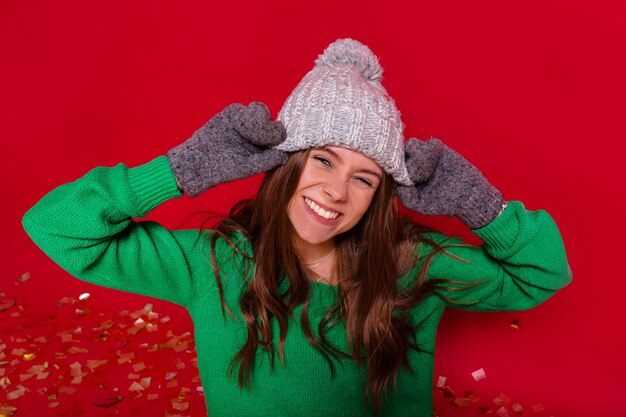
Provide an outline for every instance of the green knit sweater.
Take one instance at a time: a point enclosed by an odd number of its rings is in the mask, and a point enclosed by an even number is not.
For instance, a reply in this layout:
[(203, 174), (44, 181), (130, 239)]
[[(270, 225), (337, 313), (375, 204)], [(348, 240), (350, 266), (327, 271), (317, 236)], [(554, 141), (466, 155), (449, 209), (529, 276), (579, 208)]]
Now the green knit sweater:
[[(237, 303), (244, 283), (240, 272), (242, 259), (223, 241), (218, 242), (216, 254), (222, 277), (226, 302), (239, 319), (223, 318), (217, 285), (207, 256), (210, 252), (196, 230), (168, 230), (155, 222), (135, 221), (163, 202), (181, 196), (166, 157), (162, 156), (134, 169), (121, 164), (111, 168), (97, 167), (76, 181), (57, 187), (24, 215), (23, 224), (28, 234), (42, 250), (70, 274), (94, 284), (168, 300), (186, 307), (193, 319), (199, 370), (210, 416), (373, 416), (373, 411), (365, 404), (366, 371), (347, 359), (338, 360), (333, 378), (326, 360), (307, 342), (300, 325), (298, 308), (289, 324), (285, 347), (285, 363), (270, 370), (267, 354), (258, 352), (250, 389), (238, 389), (236, 371), (231, 379), (227, 374), (230, 361), (246, 340), (247, 330)], [(452, 301), (473, 303), (454, 307), (485, 311), (530, 309), (544, 301), (572, 280), (560, 234), (552, 218), (544, 211), (527, 211), (521, 202), (510, 202), (503, 213), (488, 225), (474, 232), (486, 243), (481, 247), (455, 247), (448, 250), (470, 262), (460, 262), (445, 255), (435, 256), (429, 270), (429, 278), (442, 277), (460, 281), (485, 280), (469, 290), (445, 293)], [(422, 352), (410, 351), (409, 358), (413, 372), (400, 370), (396, 390), (391, 389), (380, 410), (380, 416), (409, 416), (430, 417), (432, 413), (433, 363), (436, 328), (447, 303), (433, 295), (425, 299), (414, 311), (414, 319), (423, 322), (416, 336)], [(309, 316), (314, 330), (337, 295), (336, 287), (311, 282)], [(327, 332), (328, 339), (335, 346), (347, 351), (346, 329), (340, 322)], [(428, 236), (439, 242), (446, 240), (444, 235), (432, 233)], [(423, 247), (422, 254), (426, 255), (431, 248)]]

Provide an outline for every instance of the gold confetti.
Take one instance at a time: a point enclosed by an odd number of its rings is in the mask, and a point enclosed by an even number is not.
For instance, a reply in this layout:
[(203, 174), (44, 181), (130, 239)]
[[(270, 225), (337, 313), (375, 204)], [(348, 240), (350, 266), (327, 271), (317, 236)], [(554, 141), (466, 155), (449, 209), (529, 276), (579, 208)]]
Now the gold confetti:
[(7, 404), (0, 404), (0, 417), (8, 417), (13, 415), (18, 409), (15, 407), (11, 406)]
[(6, 311), (15, 306), (15, 300), (6, 298), (1, 298), (0, 301), (0, 312)]

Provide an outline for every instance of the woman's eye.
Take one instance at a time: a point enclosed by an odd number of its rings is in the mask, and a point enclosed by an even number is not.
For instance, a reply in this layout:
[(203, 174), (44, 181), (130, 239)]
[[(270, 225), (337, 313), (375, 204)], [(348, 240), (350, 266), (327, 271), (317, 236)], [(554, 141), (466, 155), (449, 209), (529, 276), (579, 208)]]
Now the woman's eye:
[(356, 180), (363, 184), (369, 186), (367, 187), (372, 187), (373, 185), (371, 181), (365, 178), (361, 177), (356, 177)]
[(331, 166), (331, 162), (327, 159), (321, 156), (314, 156), (314, 159), (318, 160), (320, 162), (325, 165), (330, 166)]

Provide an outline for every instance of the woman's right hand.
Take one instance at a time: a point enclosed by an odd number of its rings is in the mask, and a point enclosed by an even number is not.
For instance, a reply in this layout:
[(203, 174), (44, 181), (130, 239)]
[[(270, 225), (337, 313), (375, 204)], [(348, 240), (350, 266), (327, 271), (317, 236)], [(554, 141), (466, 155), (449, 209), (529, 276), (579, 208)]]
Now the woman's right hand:
[(253, 101), (248, 107), (242, 104), (232, 104), (213, 117), (186, 141), (168, 151), (167, 156), (179, 187), (191, 197), (197, 196), (204, 191), (219, 184), (255, 175), (286, 163), (288, 157), (286, 153), (270, 148), (282, 142), (287, 135), (281, 122), (272, 120), (265, 104)]

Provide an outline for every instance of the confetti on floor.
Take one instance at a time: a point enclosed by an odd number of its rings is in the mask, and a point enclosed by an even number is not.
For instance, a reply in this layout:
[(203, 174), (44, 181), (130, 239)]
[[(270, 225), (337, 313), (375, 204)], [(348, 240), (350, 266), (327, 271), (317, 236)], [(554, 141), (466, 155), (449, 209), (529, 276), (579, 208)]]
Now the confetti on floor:
[[(142, 416), (147, 415), (193, 417), (206, 416), (203, 392), (198, 373), (195, 346), (191, 331), (181, 331), (169, 317), (163, 317), (149, 304), (138, 310), (113, 311), (98, 305), (92, 294), (84, 293), (77, 297), (67, 296), (51, 304), (45, 313), (34, 311), (26, 303), (0, 292), (0, 417), (29, 416), (33, 408), (46, 411), (44, 415), (55, 417), (100, 416)], [(26, 273), (15, 281), (15, 285), (33, 285), (30, 274)]]

